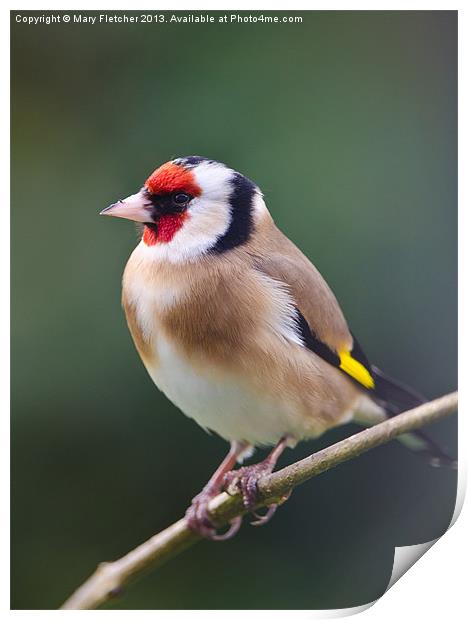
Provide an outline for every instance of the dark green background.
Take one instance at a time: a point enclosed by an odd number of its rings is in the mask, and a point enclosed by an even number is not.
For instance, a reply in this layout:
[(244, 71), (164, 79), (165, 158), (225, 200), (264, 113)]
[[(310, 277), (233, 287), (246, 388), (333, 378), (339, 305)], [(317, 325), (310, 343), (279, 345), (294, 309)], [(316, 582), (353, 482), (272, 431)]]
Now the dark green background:
[[(102, 207), (135, 191), (153, 169), (173, 156), (199, 154), (224, 161), (260, 184), (277, 223), (317, 265), (333, 287), (354, 330), (374, 363), (434, 398), (456, 388), (456, 19), (456, 12), (306, 12), (301, 25), (189, 25), (29, 26), (12, 22), (13, 266), (12, 605), (16, 608), (55, 608), (102, 560), (114, 559), (179, 517), (227, 449), (223, 441), (204, 432), (172, 406), (151, 383), (133, 347), (120, 306), (120, 276), (137, 238), (132, 224), (97, 217)], [(441, 535), (451, 519), (456, 489), (456, 473), (432, 468), (394, 442), (301, 486), (265, 529), (245, 526), (234, 540), (224, 544), (202, 543), (133, 585), (111, 606), (121, 608), (326, 608), (363, 604), (384, 592), (391, 572), (394, 546), (419, 543)], [(293, 460), (356, 430), (349, 425), (288, 453), (281, 463)], [(454, 453), (457, 423), (451, 419), (432, 426), (429, 433)]]

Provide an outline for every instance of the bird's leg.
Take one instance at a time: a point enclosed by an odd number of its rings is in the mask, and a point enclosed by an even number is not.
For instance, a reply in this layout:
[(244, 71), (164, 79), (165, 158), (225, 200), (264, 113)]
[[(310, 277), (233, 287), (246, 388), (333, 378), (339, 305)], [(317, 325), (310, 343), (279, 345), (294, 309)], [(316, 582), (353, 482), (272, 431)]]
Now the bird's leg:
[(248, 448), (248, 444), (234, 441), (231, 445), (229, 452), (200, 493), (193, 498), (191, 505), (186, 512), (185, 517), (190, 528), (201, 536), (214, 540), (225, 540), (234, 536), (239, 529), (242, 521), (242, 517), (237, 517), (231, 521), (229, 530), (223, 534), (218, 534), (210, 518), (208, 511), (208, 505), (211, 500), (221, 492), (224, 482), (225, 475), (234, 467), (238, 459)]
[[(248, 466), (242, 467), (237, 470), (230, 471), (224, 475), (224, 487), (228, 489), (233, 486), (240, 490), (245, 508), (256, 516), (258, 520), (251, 523), (254, 525), (262, 525), (269, 521), (275, 512), (279, 504), (271, 504), (264, 515), (259, 515), (252, 510), (257, 502), (258, 494), (257, 483), (259, 479), (273, 471), (278, 459), (284, 450), (288, 445), (289, 437), (283, 437), (269, 454), (266, 459), (258, 463)], [(288, 494), (283, 501), (287, 500), (290, 494)]]

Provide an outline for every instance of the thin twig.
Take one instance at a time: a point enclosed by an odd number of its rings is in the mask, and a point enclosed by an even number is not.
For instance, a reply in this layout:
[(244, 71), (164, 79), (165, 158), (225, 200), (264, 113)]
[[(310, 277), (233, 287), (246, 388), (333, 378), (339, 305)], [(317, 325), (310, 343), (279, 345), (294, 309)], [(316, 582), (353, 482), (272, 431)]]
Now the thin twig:
[[(458, 404), (458, 393), (454, 392), (394, 417), (354, 435), (261, 479), (258, 484), (259, 500), (257, 508), (277, 502), (297, 485), (371, 449), (388, 442), (400, 434), (416, 429), (449, 415), (456, 411)], [(155, 568), (202, 539), (189, 529), (185, 519), (181, 519), (143, 543), (116, 561), (101, 563), (93, 575), (63, 604), (62, 609), (92, 609), (98, 607), (121, 591), (124, 585), (132, 578), (148, 568)], [(210, 502), (209, 509), (214, 522), (220, 526), (225, 525), (236, 516), (245, 514), (240, 494), (230, 495), (224, 492), (219, 495)]]

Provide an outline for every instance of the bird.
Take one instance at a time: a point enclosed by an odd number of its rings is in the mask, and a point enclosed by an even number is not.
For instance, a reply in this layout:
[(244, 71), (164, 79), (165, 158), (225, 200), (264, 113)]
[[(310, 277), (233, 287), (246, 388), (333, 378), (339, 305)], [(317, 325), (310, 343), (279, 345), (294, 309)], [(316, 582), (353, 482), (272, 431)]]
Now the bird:
[[(370, 363), (348, 324), (336, 297), (316, 267), (276, 225), (258, 185), (243, 174), (218, 161), (200, 156), (175, 157), (154, 170), (136, 193), (107, 207), (100, 214), (132, 220), (142, 228), (141, 238), (125, 266), (122, 281), (122, 303), (130, 333), (149, 376), (173, 404), (207, 431), (215, 433), (231, 444), (228, 453), (200, 493), (194, 497), (186, 513), (187, 525), (201, 536), (214, 540), (230, 539), (240, 528), (242, 517), (234, 518), (222, 533), (211, 520), (207, 504), (223, 489), (235, 487), (241, 493), (245, 508), (257, 517), (253, 524), (262, 525), (271, 519), (278, 505), (273, 503), (262, 516), (255, 512), (258, 479), (272, 471), (283, 451), (299, 442), (316, 438), (332, 428), (352, 421), (368, 427), (425, 401), (421, 394), (384, 374), (376, 365)], [(454, 461), (420, 430), (401, 436), (402, 442), (429, 458), (432, 465), (454, 465)], [(239, 466), (256, 448), (273, 447), (266, 459), (252, 465)]]

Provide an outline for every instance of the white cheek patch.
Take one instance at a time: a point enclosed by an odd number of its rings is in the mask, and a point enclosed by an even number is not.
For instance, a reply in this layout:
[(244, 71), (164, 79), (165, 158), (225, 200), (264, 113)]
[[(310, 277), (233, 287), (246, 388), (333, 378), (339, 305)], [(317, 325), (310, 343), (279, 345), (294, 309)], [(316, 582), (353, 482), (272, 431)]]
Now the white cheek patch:
[(229, 208), (228, 203), (220, 200), (213, 200), (202, 195), (200, 198), (195, 198), (192, 203), (189, 209), (189, 216), (184, 224), (183, 228), (175, 235), (174, 240), (180, 247), (180, 251), (184, 252), (185, 256), (195, 256), (204, 252), (210, 247), (215, 244), (216, 240), (228, 230), (231, 222), (231, 214)]

